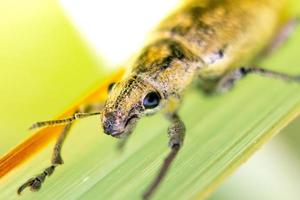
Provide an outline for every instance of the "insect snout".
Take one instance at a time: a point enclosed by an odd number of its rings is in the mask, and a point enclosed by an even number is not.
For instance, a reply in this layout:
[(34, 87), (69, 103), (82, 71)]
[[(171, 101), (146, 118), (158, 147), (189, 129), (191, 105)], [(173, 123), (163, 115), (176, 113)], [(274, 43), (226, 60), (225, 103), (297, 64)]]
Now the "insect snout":
[(119, 116), (118, 118), (118, 113), (114, 112), (110, 112), (105, 114), (102, 121), (104, 133), (111, 136), (116, 137), (120, 135), (124, 132), (124, 127), (121, 122), (122, 120)]

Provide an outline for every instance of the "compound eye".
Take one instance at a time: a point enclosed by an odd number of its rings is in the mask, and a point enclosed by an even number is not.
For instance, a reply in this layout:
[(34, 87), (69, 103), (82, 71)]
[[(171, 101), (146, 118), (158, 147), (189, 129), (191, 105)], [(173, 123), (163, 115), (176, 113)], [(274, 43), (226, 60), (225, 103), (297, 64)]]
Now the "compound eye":
[(151, 92), (147, 94), (143, 100), (143, 106), (147, 109), (152, 109), (158, 106), (161, 98), (159, 94), (156, 92)]

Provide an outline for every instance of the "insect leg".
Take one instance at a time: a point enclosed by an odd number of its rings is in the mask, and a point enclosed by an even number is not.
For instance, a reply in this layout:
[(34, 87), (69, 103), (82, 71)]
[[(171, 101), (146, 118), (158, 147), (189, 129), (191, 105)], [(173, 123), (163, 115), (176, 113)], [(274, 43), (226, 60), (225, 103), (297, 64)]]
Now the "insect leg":
[(270, 54), (279, 47), (285, 43), (290, 36), (295, 30), (297, 26), (300, 22), (300, 17), (296, 17), (298, 18), (293, 18), (288, 21), (282, 28), (279, 32), (278, 34), (267, 48), (263, 54), (264, 55), (268, 55)]
[(215, 87), (215, 92), (219, 93), (223, 93), (229, 91), (234, 85), (237, 81), (243, 78), (246, 74), (244, 68), (240, 68), (231, 72), (230, 72), (221, 78), (218, 82)]
[[(73, 114), (74, 120), (70, 120), (66, 122), (67, 124), (59, 136), (54, 147), (51, 161), (51, 165), (45, 169), (42, 173), (30, 179), (18, 188), (17, 193), (20, 194), (25, 188), (29, 187), (33, 191), (38, 191), (41, 187), (43, 182), (45, 181), (46, 177), (52, 175), (55, 170), (55, 168), (59, 165), (63, 164), (63, 160), (61, 156), (61, 150), (64, 142), (71, 128), (75, 119), (83, 118), (82, 116), (86, 117), (89, 116), (95, 115), (96, 112), (92, 113), (79, 113), (77, 111)], [(98, 109), (101, 108), (102, 104), (100, 104), (100, 106), (92, 104), (87, 106), (86, 106), (81, 109), (84, 112), (88, 112), (94, 109)], [(77, 115), (80, 114), (80, 117), (76, 117), (74, 116), (79, 116)], [(66, 119), (71, 119), (72, 117), (68, 118)], [(54, 120), (55, 123), (58, 120)], [(54, 122), (52, 121), (47, 121), (50, 122)]]
[(286, 73), (278, 72), (266, 69), (255, 67), (242, 67), (229, 73), (222, 78), (219, 82), (216, 88), (217, 92), (224, 92), (228, 90), (233, 86), (235, 82), (246, 76), (248, 74), (256, 74), (261, 75), (267, 77), (279, 79), (285, 81), (293, 82), (297, 82), (300, 83), (300, 76), (296, 76), (287, 74)]
[(169, 141), (169, 146), (171, 150), (168, 155), (165, 159), (160, 169), (158, 174), (146, 191), (143, 195), (143, 199), (145, 200), (149, 199), (158, 187), (164, 178), (172, 163), (183, 144), (183, 142), (185, 134), (185, 126), (177, 114), (174, 114), (169, 117), (171, 121), (172, 124), (170, 125), (168, 129)]
[(20, 194), (26, 187), (30, 187), (31, 191), (37, 191), (41, 188), (42, 184), (45, 180), (46, 177), (51, 175), (54, 171), (57, 166), (63, 164), (63, 161), (60, 154), (62, 145), (72, 125), (72, 123), (68, 123), (70, 124), (67, 124), (62, 132), (59, 137), (55, 145), (52, 156), (51, 165), (52, 166), (47, 167), (43, 172), (25, 182), (25, 183), (18, 188), (17, 193)]

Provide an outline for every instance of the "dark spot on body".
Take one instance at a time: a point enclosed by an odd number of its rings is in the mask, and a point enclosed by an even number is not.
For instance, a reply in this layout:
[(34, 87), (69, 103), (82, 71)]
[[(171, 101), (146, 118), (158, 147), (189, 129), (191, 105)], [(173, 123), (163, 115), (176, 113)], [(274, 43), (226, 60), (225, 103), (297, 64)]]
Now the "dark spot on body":
[(195, 20), (195, 25), (196, 29), (200, 32), (199, 33), (208, 35), (212, 35), (214, 32), (214, 30), (211, 25), (209, 25), (201, 20), (197, 20), (196, 22)]
[(239, 71), (240, 71), (240, 73), (244, 76), (248, 74), (250, 71), (251, 73), (251, 69), (250, 68), (242, 67), (241, 67)]
[(163, 40), (161, 41), (163, 45), (167, 45), (170, 52), (170, 53), (167, 57), (163, 58), (159, 61), (158, 61), (157, 65), (160, 66), (161, 70), (162, 68), (163, 70), (168, 68), (172, 62), (172, 61), (176, 59), (181, 60), (185, 58), (184, 51), (184, 47), (183, 49), (182, 45), (177, 42), (170, 40)]
[(169, 56), (165, 58), (160, 62), (162, 63), (159, 64), (162, 69), (165, 69), (169, 67), (174, 58), (171, 56)]
[(145, 64), (141, 64), (137, 66), (136, 66), (134, 70), (136, 71), (134, 72), (140, 73), (144, 73), (148, 71), (148, 70), (145, 66)]
[(115, 84), (115, 82), (113, 82), (109, 84), (107, 90), (109, 91), (107, 92), (111, 92), (111, 91), (113, 88)]
[(185, 27), (181, 25), (177, 25), (173, 27), (172, 27), (170, 31), (171, 33), (171, 34), (175, 35), (179, 35), (182, 36), (186, 34), (188, 32), (189, 28), (190, 27)]
[(206, 11), (204, 7), (198, 6), (194, 6), (187, 10), (188, 14), (189, 12), (191, 16), (195, 19), (202, 15), (205, 11)]
[(220, 60), (221, 59), (224, 57), (224, 49), (220, 49), (217, 53)]
[(171, 51), (173, 56), (178, 59), (181, 60), (185, 58), (183, 47), (178, 43), (172, 43), (170, 46)]
[[(138, 57), (138, 59), (136, 63), (136, 67), (134, 67), (134, 72), (138, 73), (148, 72), (152, 72), (150, 71), (156, 72), (161, 71), (166, 69), (171, 65), (172, 61), (176, 59), (178, 60), (182, 60), (186, 58), (186, 51), (184, 47), (178, 42), (174, 41), (170, 39), (164, 39), (156, 42), (146, 47), (142, 54)], [(163, 48), (167, 47), (169, 51), (169, 53), (163, 57), (161, 57), (156, 60), (149, 63), (147, 61), (148, 54), (151, 53), (151, 48), (153, 48), (154, 47), (159, 48)]]

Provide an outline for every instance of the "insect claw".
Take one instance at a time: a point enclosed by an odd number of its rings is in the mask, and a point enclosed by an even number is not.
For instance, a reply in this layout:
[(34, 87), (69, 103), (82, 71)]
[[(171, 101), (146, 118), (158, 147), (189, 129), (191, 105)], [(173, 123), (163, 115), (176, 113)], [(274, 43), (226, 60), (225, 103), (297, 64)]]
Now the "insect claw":
[(18, 188), (17, 193), (20, 195), (25, 188), (30, 187), (30, 190), (34, 192), (39, 190), (40, 189), (43, 182), (44, 181), (47, 174), (43, 173), (44, 174), (41, 174), (35, 177), (30, 179)]
[(19, 187), (17, 191), (18, 195), (22, 195), (21, 194), (25, 188), (30, 187), (32, 188), (32, 184), (33, 185), (36, 178), (32, 178), (30, 179), (22, 185)]

